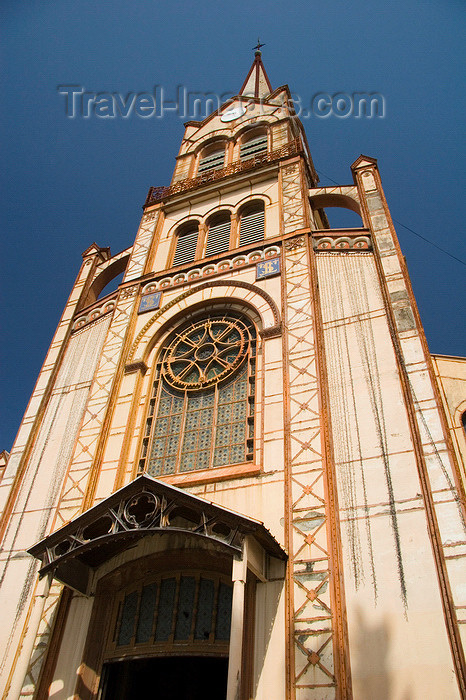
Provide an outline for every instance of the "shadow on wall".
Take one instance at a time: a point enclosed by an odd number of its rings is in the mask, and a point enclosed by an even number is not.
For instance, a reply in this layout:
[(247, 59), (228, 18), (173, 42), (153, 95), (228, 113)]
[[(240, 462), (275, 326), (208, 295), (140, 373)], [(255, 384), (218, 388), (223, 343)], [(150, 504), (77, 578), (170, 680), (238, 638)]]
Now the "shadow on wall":
[[(257, 616), (256, 619), (256, 635), (260, 635), (262, 648), (256, 659), (256, 666), (254, 676), (255, 677), (253, 697), (256, 697), (259, 685), (264, 668), (264, 664), (270, 642), (275, 620), (279, 605), (280, 598), (282, 594), (284, 583), (282, 580), (277, 582), (261, 583), (257, 583), (257, 588), (264, 587), (263, 591), (264, 599), (264, 616), (262, 621), (263, 625), (261, 629), (257, 624)], [(256, 646), (258, 641), (256, 638)]]
[(386, 615), (379, 623), (369, 624), (362, 609), (358, 608), (356, 612), (357, 622), (357, 633), (355, 637), (353, 646), (355, 650), (352, 655), (354, 666), (352, 666), (352, 681), (354, 696), (358, 700), (413, 700), (414, 696), (409, 683), (403, 682), (404, 687), (403, 692), (400, 687), (401, 683), (397, 683), (395, 688), (392, 680), (393, 668), (389, 668), (388, 659), (391, 644), (390, 637), (390, 626)]
[[(357, 623), (357, 634), (353, 643), (355, 650), (352, 654), (352, 658), (356, 663), (352, 670), (354, 696), (360, 700), (394, 700), (388, 665), (388, 656), (390, 644), (389, 625), (384, 621), (372, 625), (368, 624), (363, 612), (360, 608), (356, 611)], [(403, 700), (410, 700), (407, 696)]]

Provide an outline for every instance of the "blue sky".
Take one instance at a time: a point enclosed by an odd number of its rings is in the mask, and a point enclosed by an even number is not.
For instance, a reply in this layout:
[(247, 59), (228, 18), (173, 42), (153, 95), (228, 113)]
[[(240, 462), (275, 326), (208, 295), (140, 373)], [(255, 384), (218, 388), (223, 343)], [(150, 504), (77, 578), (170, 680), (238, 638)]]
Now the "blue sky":
[[(46, 351), (81, 261), (81, 253), (94, 241), (115, 253), (133, 244), (148, 186), (169, 184), (183, 128), (183, 119), (171, 112), (162, 118), (66, 118), (64, 97), (56, 86), (73, 84), (91, 92), (152, 92), (157, 84), (174, 98), (178, 84), (193, 92), (237, 93), (251, 64), (258, 34), (264, 43), (263, 58), (273, 88), (286, 83), (307, 105), (316, 93), (378, 92), (385, 98), (386, 114), (383, 119), (306, 118), (304, 124), (321, 184), (351, 183), (350, 165), (361, 152), (377, 158), (392, 217), (461, 259), (466, 260), (464, 196), (465, 6), (461, 0), (394, 0), (309, 2), (287, 1), (219, 3), (154, 2), (149, 0), (60, 0), (3, 1), (0, 12), (3, 29), (1, 95), (3, 159), (0, 207), (3, 235), (2, 276), (2, 423), (0, 449), (10, 449)], [(396, 224), (432, 353), (466, 355), (466, 336), (463, 309), (465, 266)]]

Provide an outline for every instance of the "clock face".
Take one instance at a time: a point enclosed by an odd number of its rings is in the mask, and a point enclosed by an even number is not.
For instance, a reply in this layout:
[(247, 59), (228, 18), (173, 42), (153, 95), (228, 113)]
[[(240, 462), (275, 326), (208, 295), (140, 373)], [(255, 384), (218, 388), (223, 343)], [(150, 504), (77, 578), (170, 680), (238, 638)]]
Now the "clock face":
[(222, 114), (220, 118), (222, 122), (229, 122), (237, 119), (242, 116), (246, 113), (246, 108), (241, 105), (234, 108), (228, 110)]

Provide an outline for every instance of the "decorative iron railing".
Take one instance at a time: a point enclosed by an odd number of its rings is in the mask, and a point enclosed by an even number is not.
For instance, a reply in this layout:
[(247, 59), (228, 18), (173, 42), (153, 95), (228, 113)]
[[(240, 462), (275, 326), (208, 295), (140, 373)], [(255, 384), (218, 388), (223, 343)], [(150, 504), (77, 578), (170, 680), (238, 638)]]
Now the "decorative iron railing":
[(280, 160), (283, 158), (299, 154), (303, 151), (303, 147), (300, 141), (296, 139), (280, 148), (271, 152), (259, 154), (249, 159), (232, 163), (224, 168), (215, 170), (208, 171), (197, 177), (179, 181), (168, 187), (161, 186), (150, 188), (145, 202), (144, 207), (148, 207), (174, 195), (183, 193), (217, 181), (227, 177), (233, 175), (254, 169)]

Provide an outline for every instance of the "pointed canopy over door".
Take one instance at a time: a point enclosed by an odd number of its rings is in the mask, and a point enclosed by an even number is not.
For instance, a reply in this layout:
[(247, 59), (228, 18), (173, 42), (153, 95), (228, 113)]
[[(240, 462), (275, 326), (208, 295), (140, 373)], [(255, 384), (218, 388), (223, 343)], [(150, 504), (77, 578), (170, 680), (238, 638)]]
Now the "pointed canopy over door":
[(166, 535), (172, 533), (182, 533), (188, 538), (200, 538), (231, 554), (241, 557), (243, 541), (246, 536), (252, 536), (268, 555), (282, 560), (286, 559), (286, 554), (268, 530), (258, 521), (243, 516), (143, 474), (29, 549), (29, 553), (42, 561), (40, 576), (52, 572), (57, 579), (72, 588), (87, 595), (94, 570), (144, 537)]

